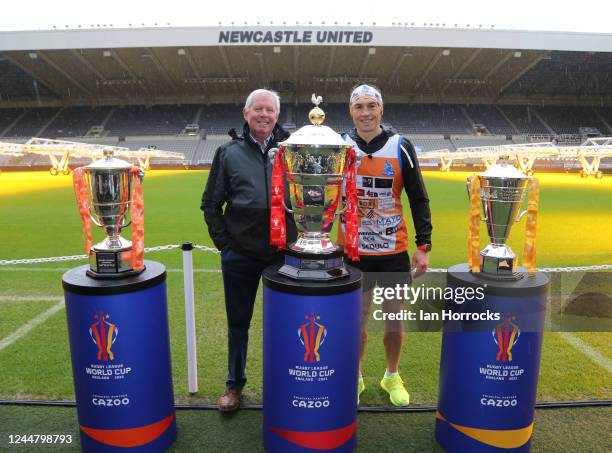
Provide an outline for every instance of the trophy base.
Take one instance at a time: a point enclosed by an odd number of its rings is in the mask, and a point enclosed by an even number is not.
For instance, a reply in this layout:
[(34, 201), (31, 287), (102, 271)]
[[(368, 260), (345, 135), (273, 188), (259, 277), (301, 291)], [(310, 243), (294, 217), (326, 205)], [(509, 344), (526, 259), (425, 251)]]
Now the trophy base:
[(502, 281), (517, 281), (523, 278), (524, 274), (518, 271), (518, 261), (517, 257), (507, 245), (499, 245), (489, 244), (480, 254), (480, 276), (487, 279)]
[(324, 254), (303, 253), (296, 251), (290, 246), (285, 256), (285, 263), (278, 271), (279, 274), (296, 280), (315, 281), (328, 281), (349, 276), (349, 273), (344, 264), (342, 258), (343, 254), (341, 250), (336, 249), (330, 253)]
[(145, 270), (134, 270), (128, 257), (132, 249), (112, 250), (100, 250), (92, 247), (92, 252), (90, 256), (90, 269), (85, 273), (89, 276), (96, 279), (115, 279), (124, 278), (137, 275)]

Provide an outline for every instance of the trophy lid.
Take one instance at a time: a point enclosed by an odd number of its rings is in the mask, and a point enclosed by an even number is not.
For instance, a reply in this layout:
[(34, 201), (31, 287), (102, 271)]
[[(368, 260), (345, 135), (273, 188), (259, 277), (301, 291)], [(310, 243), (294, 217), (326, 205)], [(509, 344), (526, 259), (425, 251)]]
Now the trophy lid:
[(284, 147), (299, 146), (318, 146), (341, 147), (347, 147), (351, 146), (347, 142), (343, 140), (341, 136), (328, 126), (318, 125), (308, 125), (301, 128), (290, 136), (286, 141), (279, 144)]
[(500, 162), (494, 165), (489, 168), (484, 172), (477, 175), (480, 177), (511, 178), (512, 179), (529, 179), (529, 177), (523, 173), (518, 169), (512, 165), (505, 159), (500, 159)]
[(309, 118), (312, 124), (303, 127), (296, 131), (286, 140), (278, 145), (285, 147), (299, 146), (334, 147), (351, 147), (338, 133), (329, 127), (321, 124), (325, 118), (325, 113), (318, 106), (322, 100), (322, 96), (317, 96), (313, 93), (312, 101), (316, 106), (309, 112)]
[(113, 157), (113, 150), (104, 150), (104, 158), (95, 161), (85, 167), (88, 170), (126, 170), (132, 167), (132, 164), (123, 160), (119, 159)]

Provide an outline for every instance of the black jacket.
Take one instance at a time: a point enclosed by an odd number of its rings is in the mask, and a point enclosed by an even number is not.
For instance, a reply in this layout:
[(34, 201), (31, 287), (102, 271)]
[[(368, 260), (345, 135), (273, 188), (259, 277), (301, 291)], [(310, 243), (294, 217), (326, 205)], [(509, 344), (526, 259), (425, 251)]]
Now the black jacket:
[[(416, 245), (431, 244), (432, 226), (428, 195), (422, 177), (415, 150), (412, 144), (407, 138), (402, 137), (402, 145), (410, 158), (407, 157), (405, 153), (401, 153), (402, 159), (402, 173), (404, 184), (404, 188), (408, 197), (415, 230), (416, 233), (415, 240)], [(355, 142), (360, 150), (369, 155), (379, 150), (385, 145), (389, 138), (398, 133), (391, 128), (383, 126), (380, 134), (367, 143), (359, 136), (355, 128), (350, 131), (349, 135)]]
[[(289, 133), (276, 124), (273, 130), (273, 138), (269, 141), (265, 154), (253, 140), (247, 124), (245, 124), (242, 136), (230, 133), (233, 139), (219, 147), (216, 151), (206, 186), (202, 198), (201, 206), (209, 233), (216, 247), (220, 250), (229, 245), (235, 251), (250, 257), (265, 260), (274, 259), (278, 253), (275, 247), (269, 246), (270, 226), (270, 201), (272, 164), (268, 155), (269, 150), (288, 137)], [(292, 216), (286, 214), (287, 244), (296, 240), (296, 229)]]

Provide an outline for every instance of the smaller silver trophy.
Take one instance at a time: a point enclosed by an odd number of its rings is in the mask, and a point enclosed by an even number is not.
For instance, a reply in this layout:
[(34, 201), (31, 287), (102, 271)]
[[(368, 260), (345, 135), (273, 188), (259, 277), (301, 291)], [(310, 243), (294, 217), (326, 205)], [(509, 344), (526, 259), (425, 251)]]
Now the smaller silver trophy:
[[(105, 239), (91, 247), (90, 256), (90, 269), (87, 274), (96, 278), (115, 278), (138, 274), (143, 271), (133, 269), (131, 260), (132, 242), (120, 236), (121, 230), (131, 224), (130, 213), (133, 181), (132, 164), (113, 157), (113, 151), (105, 150), (103, 159), (95, 161), (84, 168), (89, 198), (90, 217), (94, 224), (104, 229), (106, 235)], [(141, 169), (137, 176), (141, 179), (145, 174)]]
[[(519, 213), (530, 178), (508, 163), (508, 159), (502, 158), (498, 164), (494, 165), (484, 172), (477, 175), (480, 188), (480, 195), (484, 216), (481, 220), (486, 224), (487, 232), (491, 242), (480, 253), (480, 272), (497, 279), (510, 280), (515, 280), (522, 277), (518, 272), (518, 260), (516, 255), (506, 243), (511, 231), (513, 224), (519, 222), (527, 212), (527, 209)], [(472, 180), (473, 176), (468, 178), (468, 193)]]

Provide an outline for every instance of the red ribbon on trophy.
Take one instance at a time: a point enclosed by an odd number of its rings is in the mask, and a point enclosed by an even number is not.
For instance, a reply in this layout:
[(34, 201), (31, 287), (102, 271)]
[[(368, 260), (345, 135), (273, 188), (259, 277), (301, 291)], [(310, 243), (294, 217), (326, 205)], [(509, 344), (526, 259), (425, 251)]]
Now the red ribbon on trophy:
[(285, 195), (284, 184), (286, 169), (283, 157), (284, 153), (284, 148), (281, 146), (275, 156), (274, 164), (272, 173), (271, 188), (272, 197), (271, 202), (270, 233), (270, 245), (277, 246), (278, 250), (284, 250), (286, 247), (286, 223), (285, 208), (283, 203)]
[(350, 260), (355, 261), (359, 261), (358, 239), (358, 227), (359, 223), (357, 209), (356, 180), (356, 153), (352, 146), (348, 151), (345, 163), (345, 173), (346, 177), (345, 194), (346, 211), (345, 212), (345, 253)]
[(131, 204), (132, 234), (132, 248), (130, 258), (133, 270), (140, 270), (144, 269), (144, 203), (140, 175), (142, 170), (137, 166), (132, 166), (129, 171), (132, 175), (133, 189)]
[(91, 222), (89, 208), (87, 187), (84, 176), (85, 167), (80, 167), (73, 170), (73, 187), (82, 223), (83, 232), (83, 236), (85, 243), (85, 248), (87, 256), (91, 254), (92, 239), (91, 230)]

